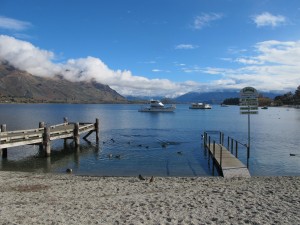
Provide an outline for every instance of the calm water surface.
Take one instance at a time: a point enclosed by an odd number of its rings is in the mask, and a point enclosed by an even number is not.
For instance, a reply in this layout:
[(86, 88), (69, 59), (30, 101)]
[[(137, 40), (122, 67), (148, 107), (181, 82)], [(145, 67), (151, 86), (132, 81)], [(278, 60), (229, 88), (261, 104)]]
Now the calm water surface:
[[(49, 104), (0, 104), (0, 124), (7, 124), (7, 130), (25, 129), (36, 128), (39, 122), (43, 121), (49, 125), (61, 123), (66, 116), (72, 122), (94, 122), (96, 117), (100, 119), (100, 142), (96, 143), (94, 133), (89, 138), (89, 143), (82, 140), (80, 149), (75, 150), (71, 141), (65, 146), (61, 140), (51, 142), (52, 146), (51, 158), (45, 158), (40, 154), (37, 146), (25, 146), (8, 149), (8, 159), (0, 159), (0, 170), (29, 171), (59, 173), (65, 173), (66, 168), (72, 168), (75, 174), (115, 176), (134, 176), (141, 174), (148, 176), (212, 176), (212, 166), (208, 164), (207, 155), (203, 147), (203, 141), (201, 137), (204, 131), (221, 131), (225, 133), (225, 141), (228, 135), (243, 143), (247, 143), (247, 116), (239, 114), (239, 107), (234, 106), (230, 107), (213, 106), (212, 110), (190, 110), (188, 105), (178, 105), (175, 113), (138, 113), (139, 105), (107, 105), (97, 104), (93, 105)], [(252, 176), (293, 175), (300, 176), (300, 110), (291, 108), (270, 108), (266, 110), (259, 109), (259, 115), (251, 115), (251, 152), (249, 168)], [(246, 163), (246, 149), (240, 148), (239, 153), (242, 161)], [(296, 155), (290, 157), (290, 152)]]

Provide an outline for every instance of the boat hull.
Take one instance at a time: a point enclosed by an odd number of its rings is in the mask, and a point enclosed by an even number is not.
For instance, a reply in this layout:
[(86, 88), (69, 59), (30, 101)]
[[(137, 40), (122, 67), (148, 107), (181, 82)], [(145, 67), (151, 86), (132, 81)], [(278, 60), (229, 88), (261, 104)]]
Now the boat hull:
[(176, 108), (174, 107), (157, 108), (144, 107), (146, 108), (142, 108), (137, 111), (142, 112), (174, 112)]
[(209, 106), (201, 106), (197, 107), (193, 106), (190, 106), (189, 109), (209, 109), (213, 108)]
[(197, 103), (192, 103), (192, 105), (188, 108), (191, 109), (211, 109), (212, 108), (209, 104)]

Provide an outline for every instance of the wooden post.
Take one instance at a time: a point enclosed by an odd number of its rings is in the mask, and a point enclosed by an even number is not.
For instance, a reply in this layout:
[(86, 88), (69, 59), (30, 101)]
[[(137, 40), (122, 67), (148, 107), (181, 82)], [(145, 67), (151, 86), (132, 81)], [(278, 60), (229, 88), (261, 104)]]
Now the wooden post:
[(227, 146), (229, 150), (230, 148), (230, 137), (228, 135)]
[(96, 140), (98, 143), (99, 139), (99, 120), (100, 119), (96, 118), (95, 128), (96, 136)]
[[(45, 127), (45, 123), (43, 122), (39, 122), (39, 128), (44, 128)], [(43, 149), (43, 141), (39, 146), (39, 150), (42, 151)]]
[[(2, 148), (4, 149), (0, 149), (1, 150), (2, 158), (7, 158), (7, 148)], [(6, 132), (6, 124), (2, 124), (1, 127), (1, 132)]]
[(45, 153), (45, 156), (48, 157), (51, 155), (51, 147), (50, 143), (51, 145), (50, 138), (50, 128), (48, 127), (44, 127), (43, 140), (43, 145)]
[(80, 140), (79, 127), (79, 123), (75, 123), (74, 125), (73, 138), (75, 143), (75, 147), (79, 146), (80, 144)]
[[(66, 117), (63, 118), (64, 122), (64, 126), (68, 125), (68, 118)], [(67, 144), (67, 138), (64, 138), (64, 148), (66, 148)]]
[(238, 157), (238, 142), (236, 140), (236, 148), (235, 155), (237, 159)]

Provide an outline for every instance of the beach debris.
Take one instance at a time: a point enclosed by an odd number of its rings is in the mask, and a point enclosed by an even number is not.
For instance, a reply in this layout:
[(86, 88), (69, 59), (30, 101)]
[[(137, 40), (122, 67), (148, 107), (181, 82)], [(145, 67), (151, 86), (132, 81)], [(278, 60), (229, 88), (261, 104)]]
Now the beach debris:
[(67, 168), (66, 171), (68, 173), (72, 173), (72, 169), (71, 168)]
[(140, 173), (138, 177), (140, 180), (145, 180), (145, 179)]
[(154, 181), (154, 177), (152, 175), (149, 182), (152, 183)]

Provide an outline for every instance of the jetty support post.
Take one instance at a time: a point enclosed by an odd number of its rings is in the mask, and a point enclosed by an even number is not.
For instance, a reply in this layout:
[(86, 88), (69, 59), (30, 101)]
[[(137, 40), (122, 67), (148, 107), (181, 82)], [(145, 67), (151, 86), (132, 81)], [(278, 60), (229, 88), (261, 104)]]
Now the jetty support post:
[[(43, 122), (39, 122), (39, 128), (44, 128), (45, 127), (45, 123)], [(39, 150), (42, 151), (43, 149), (43, 141), (39, 146)]]
[[(63, 118), (64, 124), (64, 126), (68, 125), (68, 118), (66, 117)], [(64, 148), (66, 148), (67, 144), (67, 138), (64, 138)]]
[(95, 127), (96, 137), (96, 141), (99, 142), (99, 120), (100, 119), (96, 118)]
[(222, 158), (223, 148), (221, 144), (220, 149), (220, 168), (222, 168)]
[(45, 156), (48, 157), (51, 155), (51, 149), (50, 134), (50, 127), (44, 127), (43, 140), (43, 145), (45, 153)]
[(213, 177), (214, 175), (214, 171), (215, 163), (214, 158), (215, 160), (215, 141), (213, 141), (213, 160), (212, 158), (213, 163), (212, 167), (213, 171)]
[(74, 124), (73, 138), (75, 143), (75, 147), (78, 147), (80, 144), (80, 139), (79, 128), (79, 124), (78, 122)]
[(247, 145), (247, 168), (249, 168), (249, 164), (250, 152), (250, 145)]
[[(2, 158), (7, 158), (7, 148), (6, 148), (1, 149), (0, 147), (0, 151), (2, 155)], [(0, 134), (2, 132), (6, 132), (6, 124), (2, 124), (1, 127), (1, 131)]]

